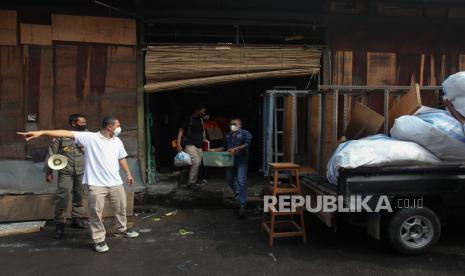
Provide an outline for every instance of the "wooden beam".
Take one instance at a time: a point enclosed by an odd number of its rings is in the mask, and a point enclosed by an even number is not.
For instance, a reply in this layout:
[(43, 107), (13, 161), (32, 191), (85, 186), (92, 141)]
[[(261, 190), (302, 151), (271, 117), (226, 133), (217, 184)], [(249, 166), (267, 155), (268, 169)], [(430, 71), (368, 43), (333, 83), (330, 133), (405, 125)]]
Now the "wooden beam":
[(117, 45), (136, 45), (136, 25), (135, 21), (131, 19), (98, 17), (86, 16), (66, 15), (52, 14), (52, 41), (71, 41), (78, 42), (101, 43)]
[(52, 45), (51, 32), (51, 25), (25, 24), (20, 24), (20, 43), (23, 44), (46, 45)]
[(311, 154), (310, 159), (310, 165), (314, 168), (318, 170), (320, 169), (321, 143), (321, 114), (322, 110), (321, 105), (321, 95), (314, 95), (309, 97), (310, 110), (309, 117), (311, 127), (310, 130), (311, 149), (310, 150)]
[(293, 146), (294, 142), (294, 122), (293, 118), (295, 106), (294, 105), (294, 96), (288, 95), (284, 97), (285, 104), (284, 121), (283, 149), (284, 157), (284, 162), (293, 162), (294, 156)]
[[(145, 104), (144, 97), (144, 82), (145, 66), (143, 47), (145, 47), (144, 42), (144, 22), (141, 20), (139, 20), (136, 27), (137, 31), (136, 59), (137, 80), (136, 84), (137, 88), (137, 132), (138, 154), (138, 159), (141, 166), (142, 176), (144, 183), (148, 183), (147, 164), (147, 147), (152, 147), (151, 146), (151, 141), (146, 141), (145, 118), (145, 112), (144, 108)], [(146, 144), (150, 142), (149, 146)]]

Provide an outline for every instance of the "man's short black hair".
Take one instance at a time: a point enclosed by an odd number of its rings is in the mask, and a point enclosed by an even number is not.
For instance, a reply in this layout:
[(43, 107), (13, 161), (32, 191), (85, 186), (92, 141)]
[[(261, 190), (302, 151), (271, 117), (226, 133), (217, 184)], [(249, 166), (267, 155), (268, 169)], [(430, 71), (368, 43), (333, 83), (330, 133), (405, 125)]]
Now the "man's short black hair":
[(238, 122), (242, 123), (242, 120), (238, 117), (234, 117), (229, 121), (240, 121)]
[(79, 118), (87, 118), (83, 115), (81, 114), (77, 114), (77, 113), (75, 114), (71, 114), (69, 117), (68, 122), (71, 127), (72, 125), (72, 124), (76, 122)]
[(118, 120), (117, 118), (112, 116), (107, 116), (109, 117), (104, 117), (103, 121), (102, 122), (102, 127), (103, 129), (107, 127), (108, 125), (112, 125)]
[(199, 111), (203, 109), (208, 109), (203, 105), (198, 105), (194, 107), (194, 112), (197, 111)]

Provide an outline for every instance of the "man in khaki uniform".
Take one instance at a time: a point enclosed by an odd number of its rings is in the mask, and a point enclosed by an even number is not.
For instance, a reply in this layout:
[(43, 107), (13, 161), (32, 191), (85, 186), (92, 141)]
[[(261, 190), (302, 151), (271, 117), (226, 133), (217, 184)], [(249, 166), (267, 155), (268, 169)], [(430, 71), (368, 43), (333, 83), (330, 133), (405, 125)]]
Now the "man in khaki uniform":
[[(61, 239), (64, 235), (64, 227), (66, 220), (68, 198), (71, 193), (72, 196), (72, 205), (71, 214), (72, 220), (71, 227), (81, 229), (87, 228), (81, 219), (83, 212), (83, 206), (82, 202), (83, 196), (83, 187), (82, 183), (84, 171), (84, 150), (83, 146), (76, 144), (73, 138), (63, 138), (59, 137), (52, 140), (46, 160), (53, 154), (60, 154), (66, 156), (68, 161), (67, 166), (58, 172), (58, 183), (57, 196), (55, 210), (55, 214), (56, 232), (54, 238)], [(73, 131), (86, 131), (86, 120), (84, 116), (79, 114), (72, 114), (69, 118), (69, 123)], [(49, 168), (46, 161), (44, 167), (46, 175), (46, 182), (53, 182), (53, 170)]]

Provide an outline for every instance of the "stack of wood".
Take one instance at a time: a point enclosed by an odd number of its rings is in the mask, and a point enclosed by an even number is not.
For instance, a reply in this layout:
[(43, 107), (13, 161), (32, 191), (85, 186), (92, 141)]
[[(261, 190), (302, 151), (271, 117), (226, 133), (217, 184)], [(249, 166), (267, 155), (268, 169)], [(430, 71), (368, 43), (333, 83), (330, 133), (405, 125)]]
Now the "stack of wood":
[(151, 46), (147, 49), (145, 61), (146, 92), (153, 92), (197, 86), (201, 86), (264, 78), (288, 77), (297, 76), (310, 76), (318, 72), (320, 68), (321, 49), (312, 48), (301, 46), (255, 46), (239, 47), (231, 45), (204, 45), (200, 46), (171, 45), (167, 46)]

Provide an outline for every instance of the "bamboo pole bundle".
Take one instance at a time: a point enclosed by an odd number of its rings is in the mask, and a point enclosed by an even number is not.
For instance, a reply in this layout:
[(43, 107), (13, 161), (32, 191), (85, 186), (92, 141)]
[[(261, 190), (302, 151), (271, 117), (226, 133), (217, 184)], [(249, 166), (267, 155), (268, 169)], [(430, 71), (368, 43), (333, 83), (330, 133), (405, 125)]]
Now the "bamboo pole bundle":
[(153, 46), (148, 48), (146, 54), (145, 76), (147, 83), (145, 87), (146, 92), (152, 92), (219, 83), (224, 83), (249, 79), (311, 75), (320, 69), (321, 49), (292, 46), (281, 47), (271, 46), (258, 46), (242, 47), (209, 45), (199, 46), (182, 46), (172, 45), (170, 46)]

